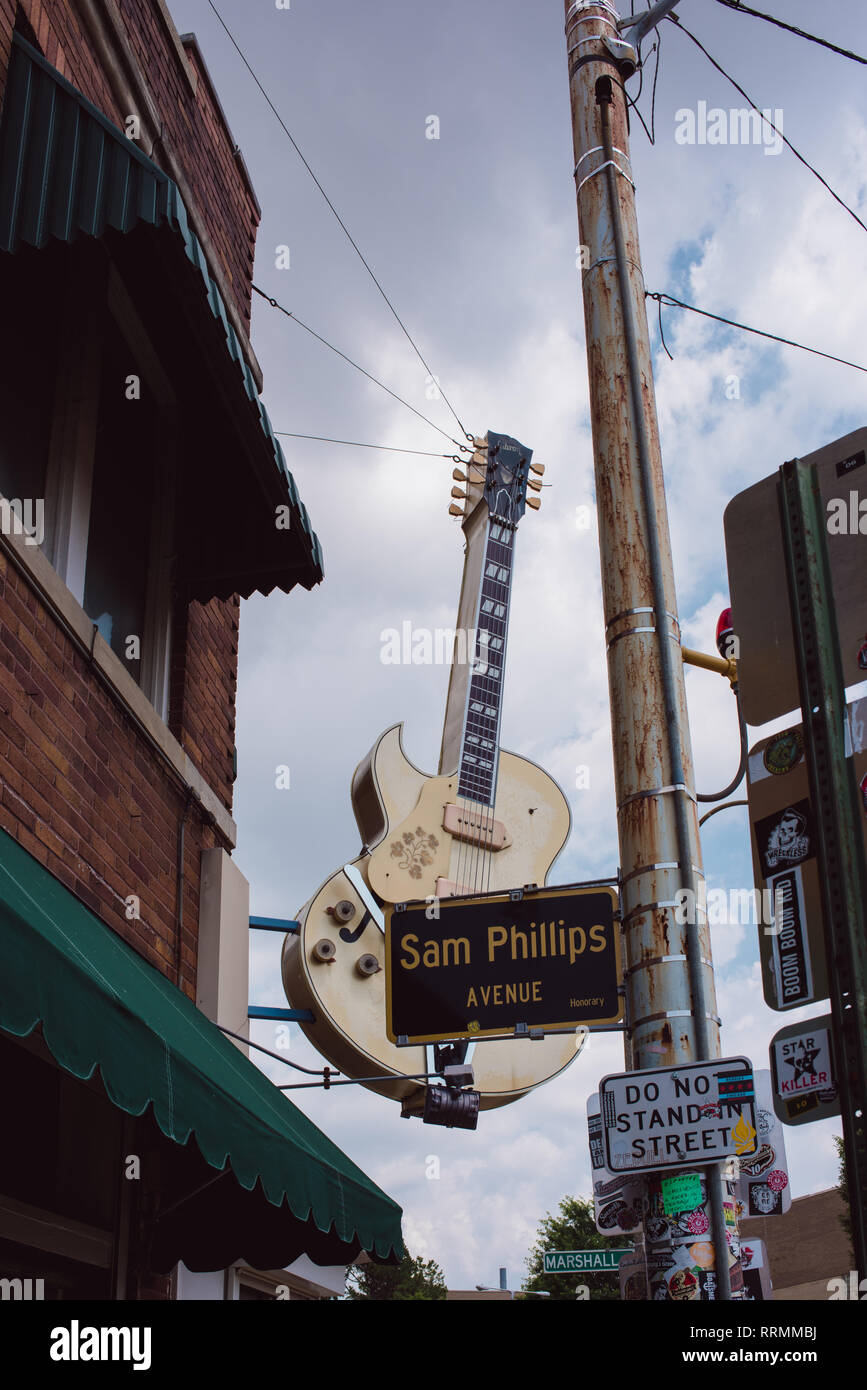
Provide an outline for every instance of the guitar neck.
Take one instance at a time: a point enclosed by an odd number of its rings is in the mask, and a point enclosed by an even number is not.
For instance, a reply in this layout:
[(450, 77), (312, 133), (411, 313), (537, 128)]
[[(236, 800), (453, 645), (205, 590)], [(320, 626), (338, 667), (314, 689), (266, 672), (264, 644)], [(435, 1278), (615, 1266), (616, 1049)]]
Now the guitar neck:
[[(466, 494), (455, 488), (453, 495), (465, 498), (462, 523), (466, 544), (454, 659), (451, 666), (439, 770), (441, 775), (459, 775), (459, 797), (493, 807), (497, 782), (502, 698), (516, 528), (525, 507), (528, 468), (532, 451), (509, 436), (490, 433), (478, 440), (472, 460), (467, 463)], [(452, 514), (459, 514), (461, 509), (451, 506)]]
[(488, 527), (475, 624), (475, 648), (471, 662), (459, 763), (459, 796), (489, 806), (494, 804), (498, 764), (502, 697), (510, 601), (515, 531), (492, 517)]

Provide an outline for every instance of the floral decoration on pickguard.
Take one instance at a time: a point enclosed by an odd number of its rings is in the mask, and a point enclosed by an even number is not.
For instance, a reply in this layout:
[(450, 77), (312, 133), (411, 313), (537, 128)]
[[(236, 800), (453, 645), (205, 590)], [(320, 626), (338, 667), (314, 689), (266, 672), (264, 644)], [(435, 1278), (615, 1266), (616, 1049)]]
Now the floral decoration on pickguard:
[(412, 878), (421, 879), (422, 869), (431, 865), (434, 861), (432, 852), (436, 850), (439, 844), (437, 837), (424, 831), (423, 827), (417, 827), (415, 833), (408, 831), (403, 833), (402, 839), (392, 842), (390, 848), (392, 857), (400, 860), (399, 868), (408, 871)]

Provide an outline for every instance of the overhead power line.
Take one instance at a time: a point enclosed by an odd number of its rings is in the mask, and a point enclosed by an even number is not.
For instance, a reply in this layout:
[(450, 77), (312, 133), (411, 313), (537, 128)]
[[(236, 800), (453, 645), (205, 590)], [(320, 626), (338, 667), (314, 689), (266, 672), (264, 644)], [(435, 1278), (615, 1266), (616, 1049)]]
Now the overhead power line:
[(688, 30), (675, 16), (670, 14), (666, 17), (698, 47), (712, 65), (739, 93), (768, 126), (776, 133), (796, 157), (820, 182), (840, 206), (844, 208), (863, 230), (867, 231), (867, 226), (853, 209), (835, 192), (824, 178), (799, 152), (761, 109), (753, 101), (738, 83), (709, 53), (697, 37)]
[[(268, 105), (329, 207), (354, 250), (364, 266), (416, 355), (430, 378), (435, 378), (432, 371), (377, 277), (300, 148), (260, 80), (212, 0), (208, 0), (209, 5)], [(473, 443), (473, 436), (467, 432), (461, 420), (442, 388), (438, 385), (439, 393), (456, 421), (466, 440)]]
[(463, 450), (467, 450), (468, 446), (455, 439), (404, 399), (398, 395), (356, 362), (298, 318), (295, 313), (287, 309), (254, 283), (252, 287), (254, 292), (267, 301), (270, 306), (277, 309), (325, 346), (335, 353), (369, 380), (411, 411), (419, 418)]
[(840, 55), (867, 66), (867, 59), (851, 51), (822, 38), (809, 33), (796, 26), (783, 21), (769, 14), (755, 10), (743, 4), (738, 0), (718, 0), (719, 3), (729, 8), (754, 17), (759, 18), (809, 41), (824, 47)]
[(646, 298), (657, 301), (660, 307), (675, 307), (690, 311), (718, 322), (804, 351), (853, 368), (867, 374), (867, 367), (810, 347), (796, 341), (762, 330), (744, 324), (704, 310), (680, 300), (664, 292), (655, 292), (645, 291)]
[(276, 436), (298, 439), (379, 450), (446, 459), (451, 459), (459, 464), (467, 461), (458, 456), (445, 453), (440, 453), (373, 444), (283, 431), (275, 431)]

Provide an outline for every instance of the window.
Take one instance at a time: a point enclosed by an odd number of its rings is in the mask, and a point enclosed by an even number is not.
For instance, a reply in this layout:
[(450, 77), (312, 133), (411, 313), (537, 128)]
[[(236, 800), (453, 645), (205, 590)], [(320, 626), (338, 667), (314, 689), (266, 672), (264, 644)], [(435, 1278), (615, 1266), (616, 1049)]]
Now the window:
[(109, 646), (164, 719), (167, 713), (173, 536), (173, 469), (175, 398), (126, 291), (114, 269), (97, 262), (70, 279), (64, 309), (68, 331), (62, 338), (52, 410), (42, 412), (51, 419), (45, 470), (46, 528), (45, 550), (52, 564)]

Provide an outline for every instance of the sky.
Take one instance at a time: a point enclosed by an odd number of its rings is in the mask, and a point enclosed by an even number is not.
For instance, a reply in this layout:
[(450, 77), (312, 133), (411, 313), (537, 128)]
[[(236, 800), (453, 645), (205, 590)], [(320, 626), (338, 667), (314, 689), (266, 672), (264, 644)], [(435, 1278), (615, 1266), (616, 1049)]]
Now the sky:
[[(501, 746), (537, 760), (567, 791), (574, 825), (551, 881), (578, 882), (616, 874), (618, 858), (597, 531), (576, 526), (576, 507), (593, 505), (593, 471), (562, 0), (441, 0), (436, 6), (403, 0), (216, 1), (217, 7), (468, 429), (515, 435), (546, 465), (542, 509), (522, 521), (517, 542)], [(448, 514), (452, 461), (283, 438), (286, 456), (323, 547), (326, 581), (315, 590), (253, 598), (242, 605), (238, 706), (237, 863), (251, 883), (251, 911), (288, 919), (360, 845), (348, 796), (352, 771), (384, 729), (403, 720), (406, 755), (435, 773), (449, 667), (382, 664), (384, 629), (453, 627), (462, 569), (462, 534)], [(692, 111), (741, 108), (745, 102), (670, 21), (662, 26), (652, 145), (634, 120), (631, 148), (646, 285), (718, 314), (864, 363), (867, 239), (863, 230), (789, 151), (770, 144), (684, 143)], [(411, 1252), (438, 1261), (451, 1288), (497, 1285), (500, 1266), (518, 1288), (539, 1220), (565, 1196), (591, 1193), (585, 1102), (605, 1073), (622, 1070), (622, 1043), (616, 1034), (594, 1037), (568, 1071), (515, 1104), (482, 1115), (476, 1133), (444, 1130), (401, 1119), (398, 1105), (357, 1087), (292, 1093), (293, 1100), (404, 1208), (404, 1235)], [(651, 315), (658, 407), (679, 608), (686, 644), (713, 653), (715, 623), (728, 595), (722, 515), (730, 498), (780, 466), (865, 424), (864, 374), (671, 308), (664, 313), (666, 356)], [(178, 31), (194, 31), (262, 206), (255, 271), (256, 283), (452, 436), (458, 428), (348, 241), (205, 0), (169, 0)], [(864, 67), (709, 0), (682, 0), (678, 15), (845, 201), (867, 221)], [(455, 445), (256, 297), (251, 337), (264, 372), (264, 400), (276, 430), (450, 454)], [(747, 1054), (760, 1069), (778, 1027), (826, 1011), (821, 1003), (782, 1016), (763, 1004), (756, 926), (718, 925), (712, 934), (723, 1055)], [(689, 668), (687, 685), (698, 791), (725, 787), (738, 765), (737, 719), (727, 681)], [(736, 808), (708, 821), (701, 839), (709, 887), (752, 888), (747, 811)], [(787, 1129), (787, 1153), (794, 1197), (835, 1185), (837, 1120)], [(769, 11), (855, 51), (867, 52), (867, 17), (853, 0), (768, 2)], [(251, 999), (283, 1006), (278, 936), (252, 933)], [(628, 87), (650, 125), (655, 54), (651, 38), (642, 45), (647, 72)], [(293, 1024), (288, 1058), (309, 1066), (321, 1061)], [(256, 1022), (251, 1037), (274, 1048), (276, 1025)], [(269, 1076), (287, 1081), (289, 1069), (264, 1060)], [(275, 786), (278, 766), (290, 767), (289, 788)], [(579, 765), (589, 768), (589, 787), (575, 787)], [(436, 115), (440, 138), (425, 138)]]

